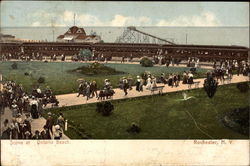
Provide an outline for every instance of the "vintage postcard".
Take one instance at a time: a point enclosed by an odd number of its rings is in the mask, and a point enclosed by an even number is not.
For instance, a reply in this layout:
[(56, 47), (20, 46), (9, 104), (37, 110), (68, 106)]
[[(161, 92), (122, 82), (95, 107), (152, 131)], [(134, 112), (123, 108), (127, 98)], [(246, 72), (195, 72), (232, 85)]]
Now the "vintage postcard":
[(249, 23), (249, 2), (210, 2), (116, 1), (1, 1), (0, 42), (0, 98), (1, 120), (1, 166), (8, 166), (139, 166), (181, 166), (201, 165), (218, 166), (249, 166), (249, 78), (250, 74)]

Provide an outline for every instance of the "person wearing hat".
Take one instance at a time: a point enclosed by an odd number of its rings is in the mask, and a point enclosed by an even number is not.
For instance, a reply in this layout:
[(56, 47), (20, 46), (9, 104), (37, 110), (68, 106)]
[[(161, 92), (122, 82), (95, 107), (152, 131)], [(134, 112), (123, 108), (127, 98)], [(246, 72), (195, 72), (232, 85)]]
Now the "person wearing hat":
[(183, 80), (182, 84), (187, 84), (188, 82), (188, 76), (186, 71), (184, 71), (183, 76)]
[(46, 126), (53, 135), (53, 131), (52, 128), (53, 130), (54, 120), (52, 116), (51, 112), (49, 112), (48, 115), (48, 117), (46, 121), (46, 125), (45, 123)]
[(51, 139), (51, 136), (49, 130), (45, 124), (43, 127), (43, 131), (42, 129), (41, 134), (42, 139)]
[(18, 139), (19, 128), (18, 124), (16, 120), (16, 118), (12, 118), (12, 123), (10, 124), (11, 134), (11, 138), (14, 139)]
[(150, 90), (152, 86), (152, 82), (151, 75), (149, 73), (147, 80), (147, 82), (146, 89)]
[(16, 103), (16, 100), (13, 100), (13, 102), (11, 106), (12, 110), (12, 117), (16, 117), (18, 113), (18, 107)]
[(18, 125), (19, 130), (18, 137), (20, 139), (24, 138), (23, 137), (22, 133), (23, 135), (23, 121), (21, 113), (18, 113), (16, 119), (16, 121)]
[(24, 139), (31, 139), (31, 133), (28, 131), (27, 131), (24, 133), (25, 137)]
[(62, 131), (64, 130), (65, 126), (65, 117), (64, 119), (63, 113), (59, 113), (59, 116), (57, 120), (57, 123), (60, 127)]
[(140, 83), (141, 81), (140, 76), (137, 76), (136, 85), (136, 91), (139, 91), (140, 93)]
[(11, 129), (9, 125), (9, 121), (10, 120), (6, 119), (5, 120), (2, 127), (1, 139), (10, 139), (11, 131)]
[(47, 86), (45, 92), (46, 96), (49, 97), (52, 95), (52, 92), (49, 86)]
[(62, 132), (59, 125), (55, 125), (54, 139), (60, 139), (62, 136)]
[(128, 81), (125, 76), (124, 78), (123, 76), (123, 90), (125, 94), (125, 97), (128, 93), (127, 90), (129, 87)]
[(175, 73), (173, 76), (173, 86), (174, 84), (176, 88), (177, 86), (177, 75)]
[(31, 133), (31, 122), (27, 119), (25, 119), (23, 125), (22, 126), (23, 128), (22, 129), (23, 135), (26, 135), (24, 134), (27, 130), (28, 131)]
[(86, 93), (87, 101), (89, 99), (91, 94), (90, 87), (90, 83), (88, 82), (86, 82)]
[(29, 96), (25, 93), (24, 92), (23, 99), (23, 110), (24, 112), (28, 112), (29, 106)]
[(95, 97), (98, 98), (97, 90), (97, 86), (96, 81), (92, 81), (92, 83), (90, 85), (91, 97), (97, 96)]
[(176, 86), (179, 86), (180, 80), (181, 82), (181, 77), (179, 73), (177, 75), (177, 82)]
[(173, 83), (174, 85), (173, 81), (173, 77), (172, 72), (169, 76), (168, 81), (168, 86), (171, 86), (173, 89)]
[(110, 80), (106, 79), (105, 78), (105, 83), (104, 88), (106, 88), (106, 90), (110, 90), (111, 89), (111, 85)]
[(139, 89), (140, 92), (143, 92), (143, 88), (145, 81), (143, 78), (140, 78), (140, 82)]
[(152, 84), (151, 89), (157, 87), (156, 83), (156, 79), (153, 75), (152, 80)]
[(128, 80), (128, 84), (129, 90), (132, 90), (133, 80), (134, 79), (130, 76), (126, 79)]
[(32, 96), (32, 100), (30, 101), (31, 111), (31, 115), (33, 119), (38, 119), (39, 118), (38, 109), (38, 101), (34, 98), (36, 97)]
[(193, 75), (190, 71), (188, 74), (188, 83), (187, 81), (188, 85), (188, 88), (191, 88), (193, 83), (194, 83), (193, 80)]
[(42, 138), (39, 131), (37, 130), (36, 129), (35, 134), (32, 138), (32, 139), (37, 140), (38, 139), (42, 139)]
[(40, 90), (40, 86), (36, 89), (38, 97), (40, 97), (42, 93), (41, 88)]
[(81, 81), (78, 88), (78, 93), (77, 97), (78, 97), (82, 94), (83, 94), (84, 87), (84, 83), (85, 82)]

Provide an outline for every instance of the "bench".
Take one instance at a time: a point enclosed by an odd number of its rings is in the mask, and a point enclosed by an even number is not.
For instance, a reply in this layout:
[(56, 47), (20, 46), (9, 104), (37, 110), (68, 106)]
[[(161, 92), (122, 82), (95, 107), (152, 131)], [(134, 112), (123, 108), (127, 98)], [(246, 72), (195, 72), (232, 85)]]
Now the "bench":
[(199, 88), (200, 81), (196, 81), (195, 83), (194, 81), (195, 88)]
[(158, 86), (156, 87), (151, 88), (151, 93), (155, 93), (153, 92), (158, 91), (160, 95), (161, 93), (162, 95), (164, 86)]

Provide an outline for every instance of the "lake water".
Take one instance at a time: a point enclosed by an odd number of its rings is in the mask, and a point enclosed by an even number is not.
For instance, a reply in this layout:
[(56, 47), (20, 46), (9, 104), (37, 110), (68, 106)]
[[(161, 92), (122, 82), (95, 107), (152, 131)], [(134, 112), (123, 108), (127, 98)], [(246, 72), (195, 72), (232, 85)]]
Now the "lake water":
[[(249, 47), (249, 27), (136, 27), (137, 29), (142, 31), (156, 36), (162, 38), (166, 39), (171, 40), (178, 44), (190, 44), (213, 45), (237, 45)], [(10, 34), (16, 36), (16, 38), (53, 41), (53, 28), (49, 27), (20, 27), (18, 28), (8, 27), (1, 28), (1, 33), (6, 34)], [(124, 31), (127, 27), (84, 27), (87, 34), (94, 32), (101, 36), (104, 42), (115, 42), (117, 37), (121, 36)], [(61, 34), (63, 34), (67, 31), (69, 27), (54, 27), (54, 39)], [(185, 39), (187, 35), (187, 40)]]

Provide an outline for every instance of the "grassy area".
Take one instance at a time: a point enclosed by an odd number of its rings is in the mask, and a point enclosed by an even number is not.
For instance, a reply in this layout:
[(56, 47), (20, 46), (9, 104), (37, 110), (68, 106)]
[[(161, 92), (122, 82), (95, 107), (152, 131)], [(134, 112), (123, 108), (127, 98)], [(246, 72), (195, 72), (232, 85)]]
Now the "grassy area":
[[(224, 126), (221, 119), (225, 113), (237, 108), (248, 106), (248, 93), (240, 93), (235, 84), (218, 87), (217, 92), (212, 99), (208, 98), (204, 90), (200, 89), (192, 90), (187, 92), (188, 96), (195, 96), (187, 101), (181, 101), (182, 96), (182, 92), (170, 93), (164, 96), (150, 96), (133, 99), (129, 99), (112, 101), (115, 109), (109, 117), (104, 117), (100, 114), (96, 112), (96, 104), (91, 104), (60, 108), (47, 109), (46, 112), (51, 111), (56, 117), (61, 111), (69, 122), (69, 129), (66, 133), (70, 138), (75, 139), (87, 138), (96, 139), (209, 139), (211, 138), (199, 131), (194, 122), (188, 113), (189, 112), (193, 117), (197, 123), (197, 125), (214, 139), (247, 139), (248, 137), (240, 134)], [(132, 122), (136, 122), (141, 128), (141, 132), (137, 134), (131, 134), (126, 131)]]
[[(169, 67), (170, 68), (162, 67), (143, 67), (138, 64), (105, 64), (106, 66), (114, 68), (115, 70), (124, 72), (129, 74), (121, 74), (105, 76), (103, 75), (93, 76), (89, 76), (78, 73), (77, 72), (73, 73), (67, 71), (75, 69), (84, 65), (88, 65), (90, 63), (70, 62), (72, 63), (64, 62), (51, 62), (47, 63), (41, 62), (17, 62), (18, 69), (15, 70), (10, 67), (15, 62), (0, 62), (0, 71), (3, 75), (3, 80), (13, 80), (18, 83), (23, 85), (25, 90), (29, 92), (31, 91), (33, 87), (38, 85), (37, 81), (39, 77), (44, 77), (46, 82), (40, 85), (43, 89), (44, 88), (49, 85), (55, 94), (63, 94), (77, 92), (78, 90), (78, 83), (75, 81), (79, 78), (84, 78), (89, 81), (96, 80), (98, 87), (102, 89), (104, 79), (110, 79), (113, 87), (118, 87), (118, 82), (121, 77), (130, 75), (134, 77), (146, 71), (150, 71), (153, 75), (159, 75), (164, 72), (166, 73), (181, 72), (185, 71), (190, 69), (189, 68)], [(204, 76), (206, 70), (202, 69), (198, 69), (198, 74), (194, 76), (199, 77)], [(23, 74), (26, 72), (30, 74), (28, 77)]]

